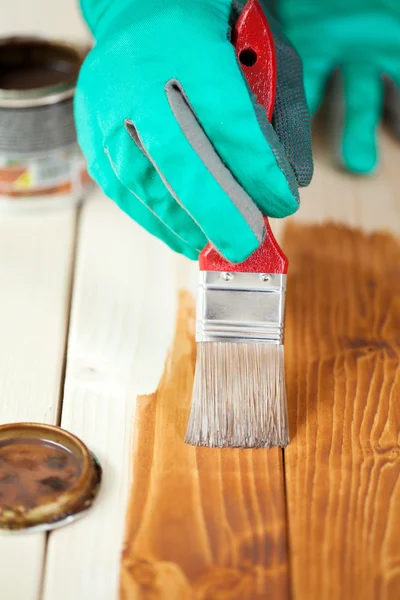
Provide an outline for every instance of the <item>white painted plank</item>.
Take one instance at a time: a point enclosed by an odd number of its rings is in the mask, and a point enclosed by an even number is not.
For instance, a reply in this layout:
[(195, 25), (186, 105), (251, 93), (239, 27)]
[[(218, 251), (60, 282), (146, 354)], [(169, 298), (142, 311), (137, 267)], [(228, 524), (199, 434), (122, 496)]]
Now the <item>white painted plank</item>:
[(36, 600), (39, 598), (45, 551), (46, 539), (45, 534), (12, 534), (3, 539), (0, 539), (0, 582), (1, 598), (5, 600)]
[[(56, 423), (63, 365), (69, 301), (70, 281), (75, 233), (75, 210), (70, 209), (37, 216), (0, 217), (0, 423), (27, 421)], [(44, 534), (8, 535), (0, 536), (0, 596), (7, 600), (37, 600), (41, 577), (45, 542)]]
[(156, 390), (175, 325), (177, 284), (186, 281), (186, 261), (174, 255), (160, 242), (150, 237), (100, 194), (98, 199), (87, 204), (82, 215), (69, 342), (62, 426), (78, 435), (98, 456), (104, 469), (103, 486), (97, 503), (86, 517), (67, 528), (51, 533), (48, 552), (44, 592), (45, 600), (82, 599), (111, 600), (117, 597), (120, 556), (130, 470), (131, 431), (136, 395)]
[[(0, 217), (0, 423), (28, 420), (52, 423), (56, 420), (67, 316), (69, 278), (75, 227), (75, 209), (49, 215)], [(79, 13), (77, 0), (15, 0), (1, 3), (0, 36), (23, 33), (76, 40), (88, 40), (87, 30)], [(0, 597), (5, 600), (34, 600), (38, 598), (45, 547), (45, 537), (42, 533), (0, 538)]]
[(32, 217), (18, 216), (0, 219), (0, 419), (2, 423), (23, 420), (39, 420), (46, 423), (55, 423), (56, 417), (64, 349), (72, 255), (75, 231), (75, 210), (69, 210)]

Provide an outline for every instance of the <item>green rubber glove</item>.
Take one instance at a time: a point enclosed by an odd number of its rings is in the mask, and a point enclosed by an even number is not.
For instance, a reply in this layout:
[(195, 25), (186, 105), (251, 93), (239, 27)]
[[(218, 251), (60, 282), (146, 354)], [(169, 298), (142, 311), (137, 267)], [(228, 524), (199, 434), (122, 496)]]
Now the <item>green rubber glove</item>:
[[(195, 260), (209, 239), (230, 262), (244, 261), (260, 244), (264, 235), (263, 213), (275, 217), (283, 217), (296, 211), (298, 204), (298, 186), (309, 183), (312, 172), (312, 164), (308, 114), (303, 89), (300, 60), (276, 25), (278, 64), (278, 87), (276, 108), (273, 127), (267, 120), (263, 110), (254, 106), (229, 39), (230, 25), (241, 9), (234, 10), (230, 0), (82, 0), (82, 10), (97, 42), (81, 69), (75, 101), (75, 112), (79, 143), (87, 159), (90, 173), (107, 195), (135, 220), (175, 250)], [(290, 75), (285, 70), (285, 60), (291, 62)], [(281, 98), (286, 89), (287, 102)]]
[(396, 135), (400, 136), (400, 0), (281, 0), (277, 0), (278, 15), (287, 35), (299, 51), (303, 60), (306, 94), (310, 110), (313, 114), (320, 105), (330, 76), (336, 70), (333, 86), (328, 88), (335, 105), (334, 125), (340, 138), (338, 146), (340, 162), (350, 170), (360, 173), (371, 173), (377, 165), (377, 127), (385, 107)]

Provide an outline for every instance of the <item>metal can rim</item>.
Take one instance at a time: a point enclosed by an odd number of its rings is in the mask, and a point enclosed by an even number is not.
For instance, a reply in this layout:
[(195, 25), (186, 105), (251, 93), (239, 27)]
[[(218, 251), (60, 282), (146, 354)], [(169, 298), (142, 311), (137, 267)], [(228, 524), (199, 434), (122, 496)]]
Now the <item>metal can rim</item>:
[[(27, 89), (23, 90), (15, 89), (4, 89), (0, 87), (0, 108), (30, 108), (55, 104), (73, 98), (76, 87), (76, 80), (72, 83), (68, 82), (62, 82), (51, 86)], [(49, 46), (73, 52), (82, 64), (83, 61), (90, 48), (82, 43), (75, 43), (57, 39), (53, 39), (37, 36), (11, 36), (0, 39), (0, 47), (12, 43), (35, 43), (48, 44)]]
[(69, 491), (63, 492), (51, 502), (42, 506), (38, 506), (19, 512), (17, 507), (6, 510), (0, 510), (0, 535), (5, 531), (29, 531), (33, 529), (49, 530), (64, 523), (69, 522), (87, 510), (93, 503), (99, 490), (102, 474), (102, 470), (97, 458), (79, 438), (70, 432), (57, 426), (47, 424), (31, 422), (9, 423), (0, 426), (0, 441), (8, 444), (12, 440), (22, 440), (39, 441), (43, 443), (51, 442), (71, 452), (81, 462), (81, 471), (75, 483)]

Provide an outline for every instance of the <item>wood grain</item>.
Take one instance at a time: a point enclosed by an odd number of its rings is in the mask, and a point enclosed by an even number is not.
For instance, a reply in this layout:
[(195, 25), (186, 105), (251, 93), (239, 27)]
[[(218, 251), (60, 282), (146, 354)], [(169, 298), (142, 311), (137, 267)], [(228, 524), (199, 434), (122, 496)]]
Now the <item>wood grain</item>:
[(278, 449), (252, 451), (196, 449), (183, 443), (191, 397), (195, 359), (194, 324), (194, 304), (190, 294), (183, 293), (180, 298), (175, 340), (156, 394), (138, 399), (133, 481), (130, 497), (121, 575), (121, 599), (140, 599), (259, 599), (269, 597), (279, 600), (288, 598), (288, 585), (282, 455)]
[(291, 225), (283, 242), (291, 263), (289, 280), (285, 347), (290, 423), (293, 441), (285, 452), (289, 530), (294, 598), (312, 600), (392, 600), (400, 597), (400, 453), (399, 441), (400, 421), (400, 248), (395, 239), (385, 234), (365, 234), (354, 229), (334, 225), (316, 226)]

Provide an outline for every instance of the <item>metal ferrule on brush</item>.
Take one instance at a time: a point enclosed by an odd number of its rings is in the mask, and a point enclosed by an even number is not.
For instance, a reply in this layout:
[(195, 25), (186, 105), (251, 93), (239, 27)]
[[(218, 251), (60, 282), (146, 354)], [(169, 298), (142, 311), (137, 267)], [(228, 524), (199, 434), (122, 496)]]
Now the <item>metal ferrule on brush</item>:
[(236, 273), (209, 271), (200, 271), (197, 291), (196, 342), (239, 342), (255, 344), (283, 344), (286, 279), (286, 274), (248, 273)]

